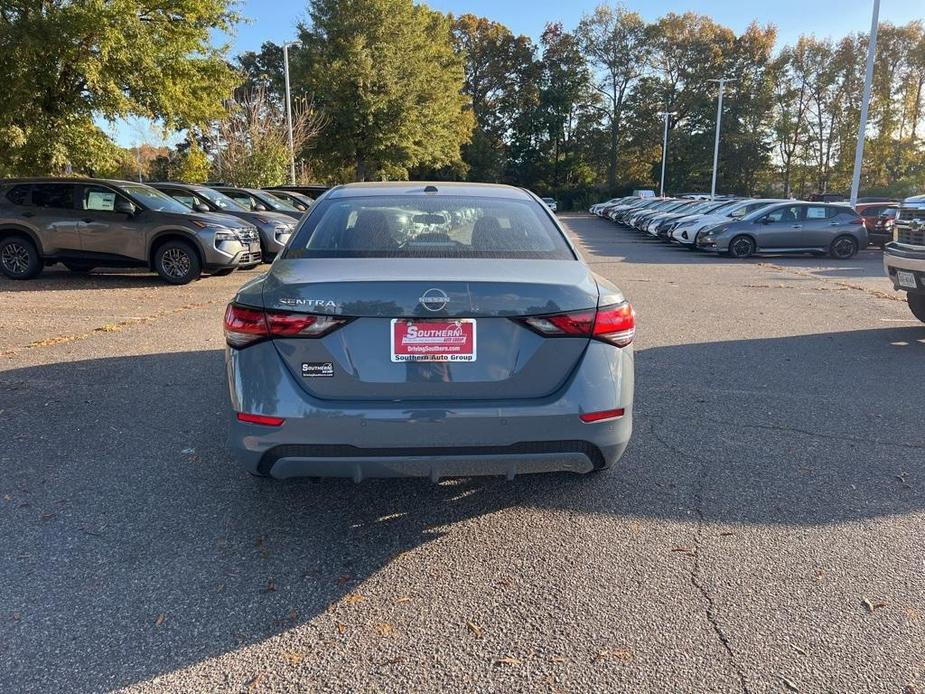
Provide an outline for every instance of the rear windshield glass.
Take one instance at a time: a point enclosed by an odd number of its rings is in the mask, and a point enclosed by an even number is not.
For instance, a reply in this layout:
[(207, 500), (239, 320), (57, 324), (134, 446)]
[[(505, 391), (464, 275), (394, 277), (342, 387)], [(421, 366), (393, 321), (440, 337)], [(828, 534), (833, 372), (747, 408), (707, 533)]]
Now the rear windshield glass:
[(285, 257), (461, 257), (543, 259), (575, 259), (573, 253), (543, 207), (534, 201), (480, 197), (444, 196), (406, 196), (391, 196), (331, 198), (319, 202), (290, 245)]

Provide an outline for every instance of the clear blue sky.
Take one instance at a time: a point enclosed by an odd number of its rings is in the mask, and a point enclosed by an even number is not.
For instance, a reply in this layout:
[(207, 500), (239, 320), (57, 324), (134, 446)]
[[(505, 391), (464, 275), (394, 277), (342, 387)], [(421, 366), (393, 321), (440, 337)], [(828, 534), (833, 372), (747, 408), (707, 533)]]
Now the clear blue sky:
[[(670, 11), (681, 13), (688, 10), (707, 15), (739, 32), (755, 19), (762, 24), (772, 23), (778, 27), (780, 45), (792, 42), (801, 34), (814, 34), (820, 37), (839, 37), (854, 31), (869, 31), (873, 0), (723, 0), (701, 1), (690, 0), (656, 1), (627, 0), (624, 4), (650, 21)], [(433, 0), (428, 3), (431, 7), (458, 15), (469, 12), (503, 22), (516, 33), (538, 37), (547, 21), (560, 21), (569, 29), (574, 27), (582, 15), (598, 4), (598, 0), (533, 0), (528, 3), (523, 0)], [(236, 34), (228, 38), (234, 54), (248, 50), (257, 50), (264, 41), (280, 42), (294, 38), (296, 22), (305, 18), (307, 2), (303, 0), (243, 0), (240, 11), (251, 21), (239, 27)], [(925, 17), (925, 0), (881, 0), (881, 20), (899, 24)], [(121, 122), (114, 130), (117, 141), (125, 147), (138, 141), (137, 129)]]
[[(868, 31), (871, 22), (872, 0), (720, 0), (704, 1), (682, 0), (627, 0), (624, 4), (651, 21), (670, 11), (681, 13), (689, 10), (710, 16), (740, 32), (752, 21), (775, 24), (779, 29), (783, 43), (794, 41), (801, 33), (838, 37), (853, 31)], [(583, 14), (598, 4), (597, 0), (493, 0), (433, 0), (427, 3), (436, 9), (457, 14), (472, 13), (504, 23), (516, 33), (538, 37), (547, 21), (562, 21), (566, 28), (573, 28)], [(240, 28), (232, 43), (236, 51), (257, 49), (266, 40), (280, 41), (294, 36), (294, 24), (304, 16), (307, 3), (302, 0), (245, 0), (242, 4), (243, 14), (253, 20), (251, 24)], [(881, 0), (881, 21), (900, 23), (925, 18), (925, 2), (921, 0)]]

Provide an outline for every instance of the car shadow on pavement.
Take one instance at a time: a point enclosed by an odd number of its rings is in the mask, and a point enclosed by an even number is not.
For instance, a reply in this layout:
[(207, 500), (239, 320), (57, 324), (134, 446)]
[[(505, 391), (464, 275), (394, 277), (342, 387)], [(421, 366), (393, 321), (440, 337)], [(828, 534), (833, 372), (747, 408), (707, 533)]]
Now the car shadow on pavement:
[(435, 485), (421, 480), (282, 482), (252, 478), (225, 455), (225, 433), (229, 410), (220, 351), (156, 354), (43, 365), (0, 372), (4, 475), (0, 483), (0, 553), (0, 691), (64, 692), (109, 690), (157, 677), (266, 639), (319, 617), (404, 553), (415, 551), (470, 521), (514, 507), (563, 510), (578, 519), (587, 514), (697, 522), (811, 526), (905, 514), (925, 509), (925, 431), (920, 410), (906, 405), (922, 397), (897, 399), (897, 390), (925, 384), (925, 327), (908, 327), (642, 349), (637, 354), (636, 433), (627, 454), (615, 470), (592, 476), (550, 475), (505, 480), (464, 478)]

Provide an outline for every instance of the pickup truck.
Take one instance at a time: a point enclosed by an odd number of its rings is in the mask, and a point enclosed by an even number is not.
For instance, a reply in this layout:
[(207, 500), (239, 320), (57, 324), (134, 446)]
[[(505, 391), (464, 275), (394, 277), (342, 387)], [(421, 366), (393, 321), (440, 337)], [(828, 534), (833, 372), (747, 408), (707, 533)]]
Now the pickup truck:
[(894, 240), (885, 245), (883, 256), (885, 269), (897, 290), (905, 291), (910, 309), (916, 318), (925, 323), (925, 195), (907, 198), (901, 205), (894, 226)]

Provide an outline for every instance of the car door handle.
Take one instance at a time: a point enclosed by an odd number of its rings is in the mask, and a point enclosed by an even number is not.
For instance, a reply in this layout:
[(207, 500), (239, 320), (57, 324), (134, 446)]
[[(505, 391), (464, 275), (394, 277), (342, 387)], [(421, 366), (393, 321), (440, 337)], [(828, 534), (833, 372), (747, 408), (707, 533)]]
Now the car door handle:
[(22, 214), (23, 217), (30, 218), (34, 216), (34, 213), (30, 211), (26, 211), (22, 212)]
[(841, 226), (841, 223), (837, 222), (833, 222), (828, 225), (832, 226)]
[(802, 225), (792, 225), (792, 228), (797, 229), (803, 228), (802, 227)]
[(85, 218), (81, 220), (81, 221), (85, 223), (91, 223), (95, 221), (93, 218)]

